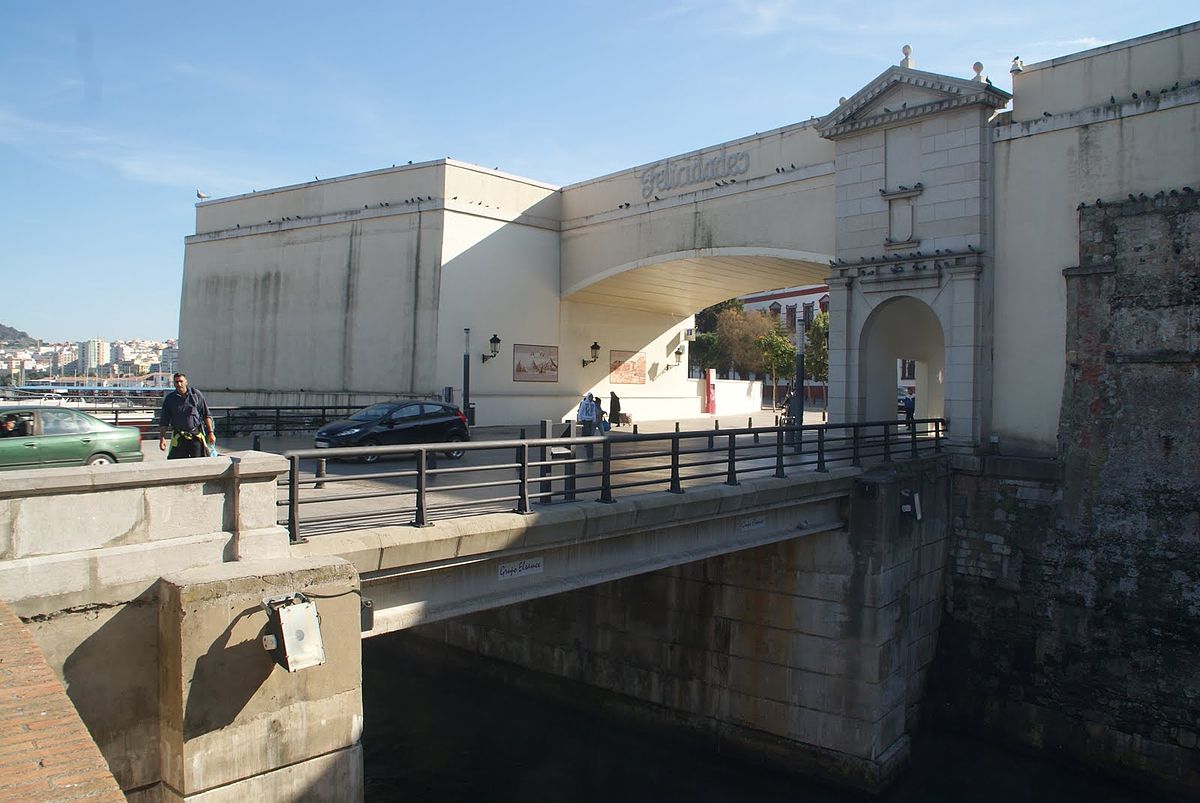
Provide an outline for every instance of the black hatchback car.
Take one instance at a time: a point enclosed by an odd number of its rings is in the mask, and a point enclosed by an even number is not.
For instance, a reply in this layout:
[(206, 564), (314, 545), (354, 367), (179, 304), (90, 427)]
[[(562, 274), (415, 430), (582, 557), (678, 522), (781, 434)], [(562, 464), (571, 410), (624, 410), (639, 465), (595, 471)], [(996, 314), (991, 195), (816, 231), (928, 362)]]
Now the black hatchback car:
[[(453, 443), (470, 441), (470, 436), (466, 417), (456, 406), (439, 402), (407, 400), (374, 404), (352, 414), (349, 418), (332, 422), (317, 430), (314, 442), (315, 448), (333, 448), (412, 444), (419, 443)], [(463, 457), (464, 450), (451, 448), (443, 453), (448, 457), (456, 459)], [(364, 455), (362, 460), (369, 463), (377, 460), (379, 455)]]

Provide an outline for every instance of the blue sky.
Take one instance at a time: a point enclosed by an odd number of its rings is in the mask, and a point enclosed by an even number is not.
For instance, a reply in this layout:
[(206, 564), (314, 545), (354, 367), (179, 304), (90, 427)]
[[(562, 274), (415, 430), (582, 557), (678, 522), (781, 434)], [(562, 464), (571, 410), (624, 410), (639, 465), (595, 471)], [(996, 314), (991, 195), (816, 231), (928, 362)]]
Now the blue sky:
[(304, 2), (96, 2), (0, 0), (0, 321), (48, 341), (176, 336), (185, 236), (194, 230), (195, 191), (198, 187), (215, 197), (445, 156), (563, 185), (823, 114), (900, 58), (901, 45), (912, 44), (917, 68), (969, 77), (977, 59), (998, 87), (1011, 88), (1007, 69), (1014, 55), (1033, 62), (1191, 22), (1200, 17), (1193, 2), (1006, 2), (990, 4), (776, 0), (649, 2)]

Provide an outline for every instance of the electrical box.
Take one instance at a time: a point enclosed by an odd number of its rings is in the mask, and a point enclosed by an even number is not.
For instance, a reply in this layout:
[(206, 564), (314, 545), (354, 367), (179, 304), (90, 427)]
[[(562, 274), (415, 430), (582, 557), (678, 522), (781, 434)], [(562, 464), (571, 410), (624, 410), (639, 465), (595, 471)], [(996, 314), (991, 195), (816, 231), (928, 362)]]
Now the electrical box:
[(263, 606), (268, 616), (267, 634), (263, 638), (263, 645), (277, 662), (290, 673), (325, 663), (325, 655), (320, 628), (320, 617), (315, 603), (297, 591), (290, 595), (263, 599)]

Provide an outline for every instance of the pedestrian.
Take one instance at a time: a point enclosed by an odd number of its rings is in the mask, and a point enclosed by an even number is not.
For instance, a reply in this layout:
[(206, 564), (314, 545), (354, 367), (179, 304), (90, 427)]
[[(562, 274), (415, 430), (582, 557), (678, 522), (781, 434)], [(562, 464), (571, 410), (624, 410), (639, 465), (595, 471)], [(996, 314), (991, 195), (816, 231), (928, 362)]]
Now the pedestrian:
[(907, 429), (912, 430), (914, 426), (915, 406), (915, 388), (910, 386), (906, 390), (906, 395), (903, 400), (904, 411)]
[[(576, 421), (581, 424), (582, 437), (591, 437), (595, 432), (599, 414), (599, 406), (589, 391), (582, 400), (577, 410)], [(585, 449), (589, 460), (593, 458), (593, 444), (587, 443)]]
[(167, 429), (171, 429), (169, 459), (204, 457), (208, 455), (210, 446), (215, 443), (215, 430), (207, 403), (198, 389), (189, 388), (186, 374), (175, 373), (173, 379), (175, 389), (164, 397), (160, 414), (160, 451), (168, 450)]
[(610, 392), (610, 407), (608, 413), (608, 419), (611, 425), (615, 427), (621, 426), (621, 403), (619, 398), (615, 392)]

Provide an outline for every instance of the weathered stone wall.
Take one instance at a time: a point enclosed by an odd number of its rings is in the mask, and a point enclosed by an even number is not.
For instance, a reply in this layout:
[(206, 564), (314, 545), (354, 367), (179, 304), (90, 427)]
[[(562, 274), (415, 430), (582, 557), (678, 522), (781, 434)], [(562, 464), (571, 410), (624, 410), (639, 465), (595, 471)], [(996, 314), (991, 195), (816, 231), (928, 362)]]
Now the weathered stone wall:
[[(863, 788), (879, 788), (905, 763), (926, 670), (934, 655), (946, 551), (948, 496), (942, 462), (932, 461), (864, 475), (856, 482), (848, 532), (826, 532), (418, 628), (419, 634), (505, 661), (624, 696), (604, 703), (646, 721), (677, 724), (719, 738), (722, 750), (740, 750)], [(924, 518), (919, 522), (900, 508), (912, 499), (905, 491), (920, 492)]]
[(1067, 362), (1058, 464), (994, 459), (957, 475), (954, 488), (954, 544), (936, 685), (941, 713), (964, 725), (983, 722), (1026, 744), (1043, 747), (1174, 790), (1200, 794), (1200, 412), (1200, 210), (1190, 189), (1082, 209), (1080, 224), (1080, 266), (1067, 270)]

